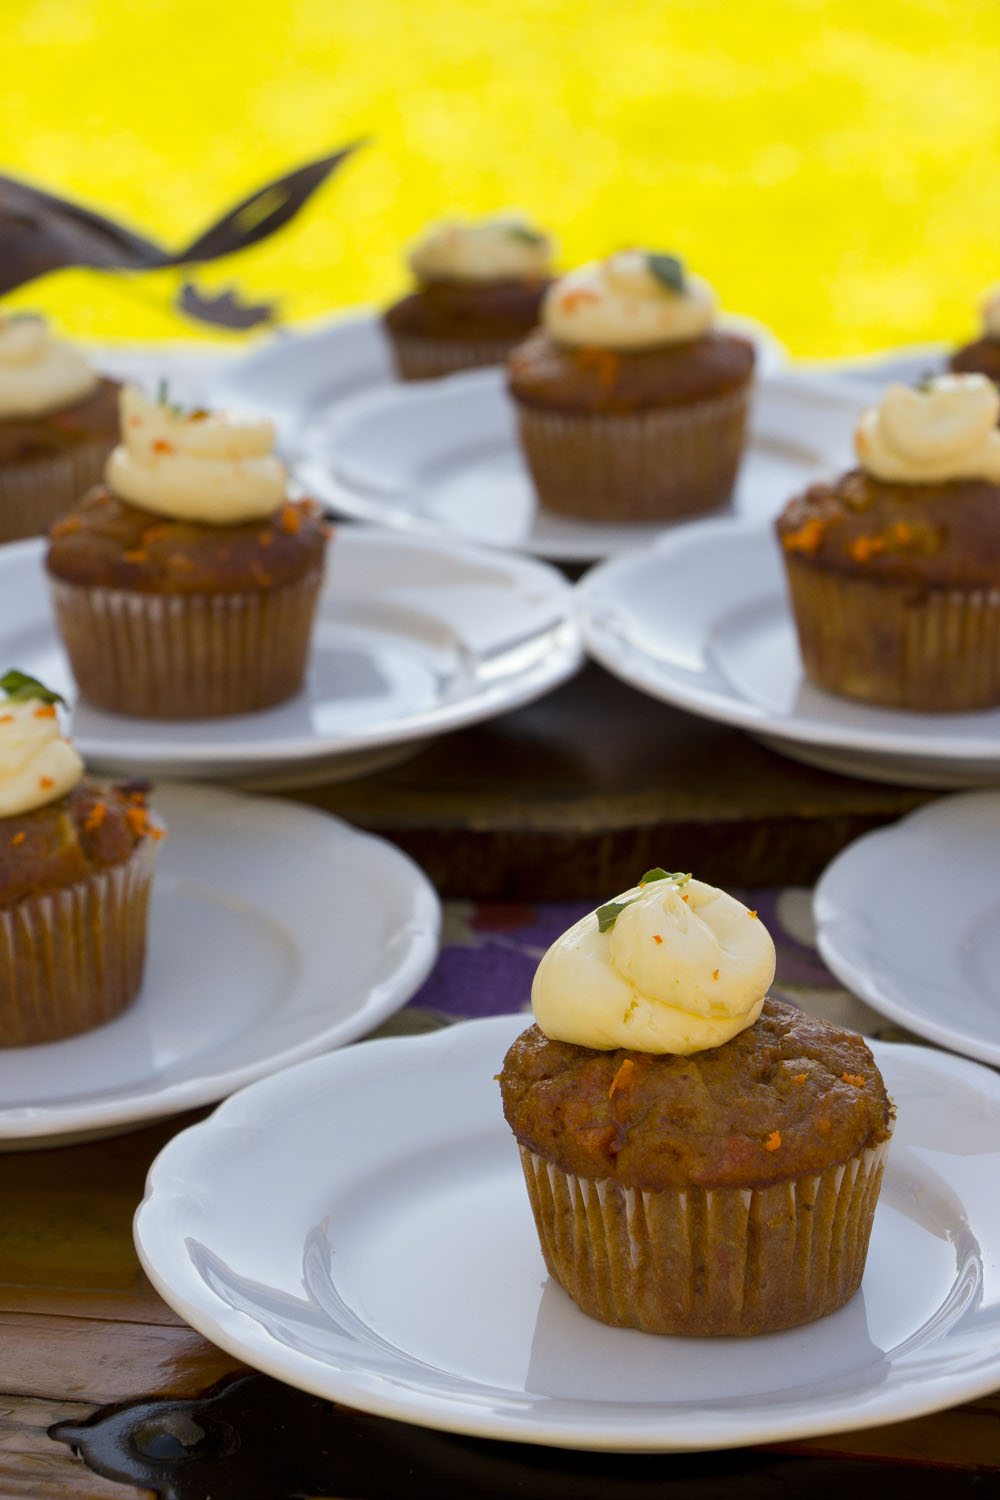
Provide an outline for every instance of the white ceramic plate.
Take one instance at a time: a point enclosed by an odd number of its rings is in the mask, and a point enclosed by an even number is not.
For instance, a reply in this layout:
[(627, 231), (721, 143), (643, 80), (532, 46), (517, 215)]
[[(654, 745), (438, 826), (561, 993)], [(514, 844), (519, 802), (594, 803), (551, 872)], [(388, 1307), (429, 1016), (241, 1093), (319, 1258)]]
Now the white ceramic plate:
[[(262, 412), (277, 422), (282, 446), (293, 453), (312, 424), (323, 421), (339, 403), (358, 394), (398, 383), (389, 347), (378, 312), (363, 308), (291, 330), (279, 330), (272, 339), (256, 345), (249, 354), (219, 370), (207, 389), (207, 400)], [(786, 352), (770, 331), (753, 319), (724, 314), (721, 326), (754, 339), (758, 352), (758, 368), (765, 374), (784, 367)]]
[(950, 786), (1000, 781), (1000, 709), (963, 714), (924, 714), (867, 705), (823, 692), (804, 678), (779, 549), (770, 527), (742, 519), (700, 522), (665, 534), (644, 550), (611, 560), (592, 570), (577, 587), (579, 619), (587, 648), (598, 661), (633, 686), (705, 717), (742, 727), (789, 755), (877, 779)]
[(160, 784), (152, 803), (170, 831), (160, 848), (150, 916), (146, 973), (139, 999), (117, 1020), (84, 1035), (40, 1046), (0, 1049), (0, 1148), (20, 1149), (102, 1134), (217, 1100), (248, 1082), (363, 1035), (404, 1004), (422, 983), (435, 960), (441, 910), (434, 891), (419, 869), (395, 847), (312, 809), (210, 787)]
[[(544, 694), (578, 670), (582, 652), (570, 614), (572, 591), (561, 575), (541, 562), (469, 546), (344, 526), (333, 538), (304, 690), (286, 704), (256, 714), (190, 721), (135, 719), (101, 712), (80, 701), (74, 716), (74, 738), (91, 769), (159, 776), (265, 780), (273, 786), (334, 779), (372, 768), (403, 747), (449, 730), (496, 716)], [(33, 540), (0, 548), (0, 662), (21, 668), (72, 699), (75, 695), (70, 669), (54, 632), (42, 569), (42, 542)]]
[(853, 841), (826, 869), (813, 895), (819, 947), (825, 962), (843, 983), (879, 1011), (929, 1039), (997, 1066), (1000, 1060), (1000, 791), (981, 791), (941, 799), (890, 826)]
[[(503, 371), (483, 370), (435, 381), (385, 387), (340, 406), (324, 427), (317, 427), (303, 447), (297, 475), (304, 488), (335, 512), (414, 534), (465, 537), (562, 561), (590, 561), (647, 543), (663, 531), (663, 523), (597, 523), (556, 516), (539, 508), (516, 435), (514, 411), (505, 390)], [(777, 375), (760, 379), (756, 389), (750, 441), (732, 503), (736, 512), (759, 517), (774, 516), (796, 490), (843, 467), (851, 449), (851, 435), (866, 392), (844, 382)]]
[(424, 1037), (372, 1042), (301, 1066), (247, 1090), (169, 1144), (152, 1168), (134, 1229), (142, 1264), (164, 1298), (201, 1333), (255, 1367), (316, 1394), (386, 1416), (467, 1434), (572, 1447), (642, 1451), (691, 1450), (784, 1440), (899, 1420), (987, 1393), (1000, 1382), (1000, 1202), (994, 1186), (1000, 1163), (1000, 1079), (973, 1063), (921, 1048), (879, 1045), (876, 1056), (899, 1110), (862, 1289), (844, 1309), (812, 1326), (746, 1340), (681, 1340), (613, 1329), (591, 1320), (546, 1276), (512, 1138), (504, 1122), (494, 1075), (524, 1016), (465, 1023)]

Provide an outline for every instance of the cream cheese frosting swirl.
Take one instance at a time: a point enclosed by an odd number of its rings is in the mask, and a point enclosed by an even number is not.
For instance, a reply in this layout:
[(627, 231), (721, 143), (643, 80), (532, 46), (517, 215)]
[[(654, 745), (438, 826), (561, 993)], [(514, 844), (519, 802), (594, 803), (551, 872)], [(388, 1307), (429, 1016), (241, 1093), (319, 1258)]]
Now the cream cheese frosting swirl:
[[(615, 253), (604, 260), (586, 264), (565, 275), (548, 290), (542, 305), (542, 324), (558, 343), (575, 346), (592, 346), (631, 350), (693, 340), (706, 332), (713, 323), (716, 301), (714, 292), (703, 279), (682, 270), (675, 258), (632, 249)], [(666, 279), (655, 271), (657, 266), (675, 273)]]
[(0, 817), (8, 817), (27, 812), (56, 800), (70, 791), (80, 779), (84, 770), (82, 758), (62, 733), (55, 705), (38, 698), (12, 700), (0, 698)]
[(507, 280), (543, 280), (549, 275), (553, 248), (551, 240), (523, 215), (512, 213), (499, 213), (478, 221), (451, 220), (430, 227), (411, 249), (408, 257), (410, 268), (420, 280), (430, 282), (444, 280), (476, 282), (493, 282)]
[(52, 338), (43, 319), (34, 316), (0, 317), (0, 417), (12, 418), (40, 416), (62, 409), (81, 399), (97, 386), (99, 379), (80, 352), (68, 344)]
[(107, 484), (120, 496), (142, 508), (171, 519), (218, 525), (236, 524), (270, 516), (286, 497), (287, 471), (272, 452), (274, 431), (271, 423), (262, 419), (237, 419), (222, 413), (184, 412), (161, 401), (153, 401), (135, 387), (125, 387), (120, 398), (122, 442), (111, 453), (106, 469)]
[(754, 913), (726, 893), (696, 880), (680, 876), (648, 881), (624, 893), (613, 905), (625, 903), (609, 931), (600, 932), (598, 914), (593, 911), (563, 934), (542, 957), (533, 982), (531, 1001), (537, 1024), (548, 1037), (599, 1050), (623, 1048), (658, 1054), (689, 1054), (720, 1045), (756, 1021), (774, 973), (775, 951), (770, 935)]
[(857, 454), (864, 469), (879, 480), (925, 483), (971, 478), (1000, 482), (1000, 434), (997, 430), (1000, 396), (992, 381), (980, 374), (947, 374), (934, 377), (923, 389), (893, 383), (887, 388), (879, 405), (863, 412), (855, 436)]

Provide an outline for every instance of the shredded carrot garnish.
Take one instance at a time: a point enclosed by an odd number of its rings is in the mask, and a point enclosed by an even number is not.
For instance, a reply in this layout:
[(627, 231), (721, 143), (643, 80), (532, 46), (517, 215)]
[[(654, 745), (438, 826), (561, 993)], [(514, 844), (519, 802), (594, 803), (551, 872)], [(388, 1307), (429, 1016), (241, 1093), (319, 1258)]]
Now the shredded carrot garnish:
[(597, 372), (599, 384), (606, 389), (614, 384), (621, 364), (620, 356), (609, 350), (589, 347), (579, 349), (576, 358), (578, 365), (583, 368), (592, 368)]
[(826, 532), (828, 523), (819, 517), (811, 517), (799, 528), (782, 536), (782, 545), (786, 551), (814, 554), (821, 545)]
[(279, 515), (279, 524), (282, 530), (290, 534), (298, 533), (301, 523), (301, 513), (294, 505), (286, 502), (281, 508)]
[(165, 439), (160, 438), (153, 441), (151, 445), (153, 452), (160, 454), (169, 454), (174, 452), (174, 445)]
[(85, 831), (90, 832), (95, 832), (101, 827), (105, 820), (107, 813), (106, 805), (101, 802), (97, 802), (94, 806), (84, 824)]
[(720, 972), (717, 967), (713, 972), (712, 976), (714, 980), (718, 981)]
[(613, 1078), (608, 1093), (608, 1098), (612, 1097), (618, 1088), (625, 1088), (629, 1086), (634, 1069), (634, 1064), (631, 1059), (625, 1058)]
[(681, 898), (683, 902), (688, 903), (689, 899), (688, 895), (682, 893)]
[(123, 557), (125, 561), (131, 564), (144, 564), (148, 559), (148, 553), (142, 549), (132, 549), (124, 552)]
[(652, 940), (658, 945), (662, 945), (663, 940), (661, 935), (655, 933)]
[(54, 785), (54, 781), (51, 777), (41, 776), (39, 779), (39, 786), (43, 789), (49, 789)]
[(22, 830), (13, 835), (11, 842), (13, 846), (18, 846), (26, 840), (26, 832)]
[(773, 1152), (779, 1149), (782, 1144), (782, 1140), (779, 1130), (773, 1130), (764, 1143), (766, 1151)]
[(885, 539), (879, 536), (859, 536), (850, 543), (847, 549), (850, 556), (856, 561), (862, 563), (868, 562), (871, 558), (885, 551), (886, 547)]
[(861, 1088), (866, 1086), (867, 1080), (864, 1076), (845, 1072), (841, 1075), (842, 1081), (856, 1087)]
[(904, 546), (914, 538), (914, 527), (909, 523), (901, 521), (897, 521), (891, 528), (892, 539)]
[(806, 1073), (801, 1073), (794, 1076), (794, 1081), (800, 1084), (805, 1082), (807, 1077)]
[(76, 531), (82, 528), (83, 522), (81, 518), (76, 516), (67, 516), (54, 523), (50, 528), (50, 536), (58, 538)]
[(33, 711), (33, 717), (46, 718), (56, 718), (56, 710), (54, 704), (44, 704)]
[(15, 715), (8, 713), (6, 714), (0, 715), (0, 724), (14, 721)]
[(580, 305), (601, 300), (598, 293), (588, 288), (578, 288), (567, 291), (562, 298), (562, 306), (565, 311), (571, 312)]
[(749, 910), (749, 916), (754, 919), (758, 919), (758, 913), (756, 909), (751, 909), (753, 910)]

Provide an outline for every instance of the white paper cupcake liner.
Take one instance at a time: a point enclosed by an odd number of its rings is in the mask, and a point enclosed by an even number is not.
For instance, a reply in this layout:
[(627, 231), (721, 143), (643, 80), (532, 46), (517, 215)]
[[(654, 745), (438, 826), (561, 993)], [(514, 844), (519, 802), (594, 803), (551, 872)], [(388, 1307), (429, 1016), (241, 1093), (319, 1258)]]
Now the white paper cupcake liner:
[(259, 710), (286, 700), (299, 690), (305, 670), (313, 616), (323, 573), (319, 569), (298, 582), (261, 591), (210, 595), (167, 595), (75, 585), (49, 577), (56, 619), (80, 691), (89, 702), (108, 711), (153, 718), (215, 717)]
[(803, 663), (809, 677), (826, 690), (878, 704), (922, 711), (969, 711), (1000, 705), (1000, 589), (931, 589), (919, 594), (909, 585), (832, 573), (792, 557), (785, 559)]
[(0, 543), (45, 533), (58, 517), (70, 510), (89, 489), (102, 481), (105, 462), (114, 443), (109, 438), (77, 446), (61, 455), (10, 464), (0, 468)]
[(886, 1141), (820, 1173), (805, 1175), (765, 1187), (645, 1191), (567, 1174), (522, 1145), (521, 1163), (547, 1269), (585, 1312), (603, 1322), (653, 1333), (694, 1336), (751, 1335), (810, 1322), (841, 1307), (860, 1286), (888, 1145)]
[(155, 858), (155, 841), (143, 838), (125, 863), (92, 874), (79, 883), (48, 894), (28, 897), (0, 911), (0, 1046), (31, 1045), (81, 1033), (113, 1019), (135, 998), (141, 985), (145, 955), (148, 902)]
[(441, 340), (391, 333), (390, 341), (399, 378), (405, 381), (437, 378), (470, 369), (503, 364), (511, 350), (523, 340), (523, 335), (502, 339)]

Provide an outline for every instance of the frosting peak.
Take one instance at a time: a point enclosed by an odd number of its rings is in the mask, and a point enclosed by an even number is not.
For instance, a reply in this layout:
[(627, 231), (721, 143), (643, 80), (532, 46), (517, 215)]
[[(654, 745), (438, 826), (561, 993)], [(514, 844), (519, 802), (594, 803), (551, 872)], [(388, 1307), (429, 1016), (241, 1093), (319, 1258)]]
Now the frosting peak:
[(856, 433), (856, 450), (862, 466), (874, 477), (890, 481), (926, 483), (973, 477), (1000, 483), (1000, 434), (997, 430), (1000, 396), (992, 381), (980, 374), (948, 374), (936, 376), (920, 389), (893, 383), (887, 388), (879, 405), (863, 412)]
[(613, 925), (601, 932), (599, 913), (590, 913), (561, 936), (545, 954), (535, 974), (531, 998), (537, 1024), (548, 1037), (600, 1050), (624, 1048), (652, 1053), (688, 1054), (720, 1045), (756, 1021), (774, 972), (775, 954), (771, 937), (753, 912), (722, 891), (686, 876), (654, 878), (628, 891), (600, 913), (617, 911)]
[(546, 292), (541, 321), (556, 341), (567, 345), (635, 349), (686, 341), (700, 337), (712, 324), (716, 302), (712, 289), (703, 279), (685, 271), (676, 257), (631, 248), (580, 267), (560, 279)]
[(55, 705), (40, 698), (0, 699), (0, 817), (8, 817), (27, 812), (56, 800), (71, 790), (83, 774), (83, 763), (78, 753), (62, 733)]
[(78, 350), (67, 344), (52, 338), (43, 319), (33, 316), (0, 317), (0, 416), (14, 418), (44, 415), (70, 405), (88, 394), (98, 383), (99, 378)]
[(286, 497), (287, 475), (283, 464), (272, 454), (273, 424), (261, 419), (235, 419), (223, 413), (184, 412), (162, 401), (153, 401), (135, 387), (125, 387), (120, 398), (122, 440), (110, 456), (106, 470), (107, 482), (119, 496), (143, 508), (172, 519), (222, 525), (263, 518), (273, 513)]
[(450, 280), (479, 282), (493, 282), (507, 280), (544, 280), (550, 273), (553, 248), (551, 240), (524, 215), (506, 211), (476, 221), (450, 220), (429, 228), (409, 252), (409, 264), (415, 275), (422, 281)]

